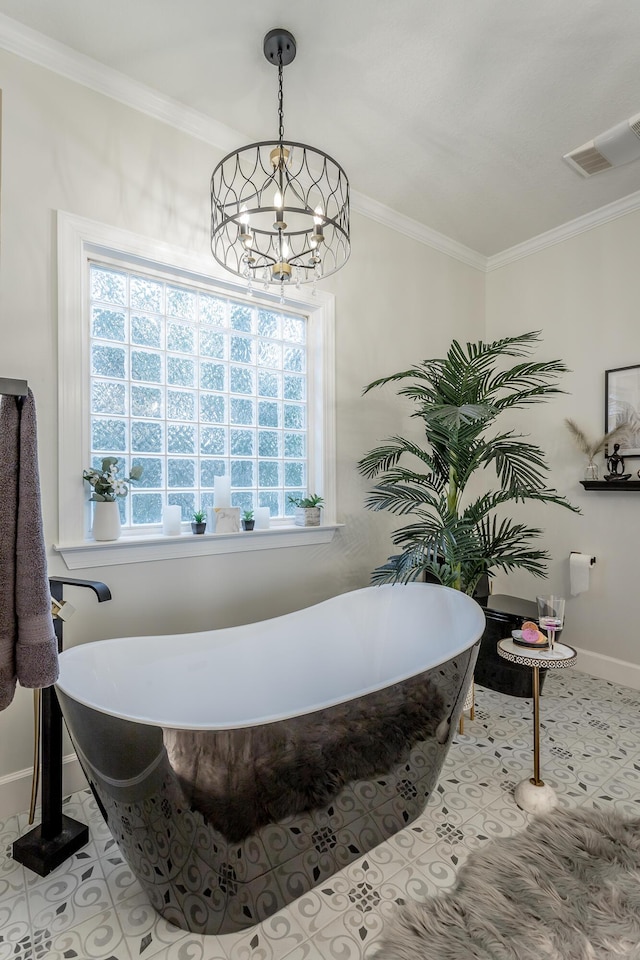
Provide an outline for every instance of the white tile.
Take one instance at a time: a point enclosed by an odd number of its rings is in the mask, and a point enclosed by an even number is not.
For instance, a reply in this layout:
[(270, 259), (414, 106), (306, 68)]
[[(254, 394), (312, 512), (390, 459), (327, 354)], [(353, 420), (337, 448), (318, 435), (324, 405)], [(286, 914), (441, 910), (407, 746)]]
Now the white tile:
[(49, 949), (45, 956), (50, 960), (61, 960), (68, 957), (77, 957), (85, 960), (134, 960), (134, 956), (130, 952), (124, 938), (116, 912), (112, 909), (92, 916), (64, 931), (52, 936)]
[(19, 838), (18, 817), (10, 817), (0, 825), (0, 904), (6, 900), (16, 896), (20, 893), (25, 893), (26, 887), (26, 872), (23, 867), (14, 860), (12, 854), (12, 845)]
[(362, 960), (365, 956), (366, 949), (379, 938), (383, 927), (383, 918), (379, 910), (364, 913), (356, 909), (350, 909), (321, 930), (314, 938), (313, 943), (323, 960)]
[(297, 922), (308, 937), (314, 939), (317, 933), (323, 928), (333, 922), (349, 908), (350, 904), (347, 895), (348, 884), (343, 882), (344, 889), (340, 890), (335, 878), (331, 878), (327, 882), (320, 885), (297, 899), (286, 908), (289, 913)]
[(145, 893), (141, 891), (136, 894), (119, 902), (117, 906), (117, 912), (123, 933), (133, 957), (143, 956), (147, 958), (153, 956), (164, 956), (169, 947), (189, 936), (187, 932), (161, 918), (152, 907)]
[(298, 956), (304, 956), (300, 951), (308, 936), (289, 910), (281, 910), (267, 920), (248, 930), (235, 934), (228, 935), (220, 938), (228, 960), (280, 960), (298, 950)]
[(81, 924), (97, 914), (112, 910), (113, 904), (99, 862), (95, 861), (72, 869), (65, 873), (59, 868), (47, 878), (40, 878), (28, 890), (31, 920), (35, 928), (48, 928), (53, 935)]
[(0, 901), (0, 936), (4, 942), (0, 942), (0, 957), (22, 956), (17, 946), (21, 943), (28, 942), (31, 937), (31, 928), (27, 897), (24, 892), (16, 896), (4, 898)]
[(133, 872), (117, 849), (108, 851), (102, 859), (101, 864), (113, 903), (117, 907), (119, 903), (143, 892), (140, 884)]

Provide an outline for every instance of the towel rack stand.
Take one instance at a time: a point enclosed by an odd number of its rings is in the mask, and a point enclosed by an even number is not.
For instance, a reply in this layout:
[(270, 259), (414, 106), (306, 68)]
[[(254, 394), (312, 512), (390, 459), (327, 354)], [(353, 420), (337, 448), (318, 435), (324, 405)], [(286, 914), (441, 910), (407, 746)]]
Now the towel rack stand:
[[(63, 785), (62, 780), (63, 756), (63, 720), (54, 685), (43, 689), (40, 716), (42, 788), (42, 815), (40, 824), (13, 843), (13, 858), (42, 877), (46, 876), (88, 842), (88, 827), (62, 814)], [(94, 591), (100, 603), (111, 599), (111, 592), (104, 582), (54, 576), (49, 578), (50, 592), (53, 599), (62, 603), (64, 585), (89, 588)], [(0, 377), (0, 395), (15, 396), (19, 406), (28, 394), (28, 381), (21, 379)], [(54, 630), (60, 653), (63, 648), (63, 619), (54, 618)]]
[[(62, 813), (63, 786), (62, 781), (63, 753), (63, 719), (54, 686), (42, 689), (41, 729), (42, 741), (42, 823), (13, 843), (13, 858), (42, 877), (46, 876), (88, 842), (88, 827)], [(111, 592), (104, 582), (55, 576), (49, 578), (52, 599), (62, 602), (64, 585), (93, 589), (100, 603), (111, 599)], [(63, 648), (63, 621), (57, 617), (54, 621), (54, 629), (58, 642), (59, 653)]]
[(20, 397), (25, 397), (28, 392), (28, 381), (19, 379), (0, 377), (0, 395), (4, 395)]

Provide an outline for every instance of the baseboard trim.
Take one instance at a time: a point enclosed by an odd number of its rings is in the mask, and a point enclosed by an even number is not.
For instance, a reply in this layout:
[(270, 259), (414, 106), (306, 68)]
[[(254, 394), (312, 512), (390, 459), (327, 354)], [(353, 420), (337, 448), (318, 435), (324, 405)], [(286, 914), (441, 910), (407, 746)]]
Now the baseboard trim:
[(586, 650), (575, 648), (578, 654), (577, 669), (587, 674), (640, 691), (640, 665), (632, 663), (605, 655)]
[[(23, 813), (29, 809), (31, 790), (32, 769), (28, 768), (0, 777), (0, 821), (6, 820), (10, 816)], [(63, 792), (65, 796), (87, 787), (87, 782), (75, 754), (69, 754), (63, 758)]]

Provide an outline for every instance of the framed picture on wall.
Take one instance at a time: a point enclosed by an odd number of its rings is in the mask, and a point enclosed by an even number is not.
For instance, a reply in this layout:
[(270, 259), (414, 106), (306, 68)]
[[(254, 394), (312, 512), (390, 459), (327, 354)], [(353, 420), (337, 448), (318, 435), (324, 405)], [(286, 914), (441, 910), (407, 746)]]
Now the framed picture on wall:
[[(623, 457), (640, 457), (640, 365), (605, 370), (605, 433), (622, 424), (628, 424), (629, 431), (627, 439), (622, 443), (619, 452)], [(607, 450), (604, 455), (609, 456), (611, 451)]]

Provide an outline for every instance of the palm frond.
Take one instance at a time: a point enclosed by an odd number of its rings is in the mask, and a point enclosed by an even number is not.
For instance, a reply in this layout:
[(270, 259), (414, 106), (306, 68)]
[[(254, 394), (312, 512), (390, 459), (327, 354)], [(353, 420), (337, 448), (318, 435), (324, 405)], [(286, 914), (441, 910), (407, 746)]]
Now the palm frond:
[[(428, 369), (425, 369), (426, 364), (419, 367), (414, 367), (373, 381), (363, 388), (363, 395), (365, 395), (373, 389), (387, 384), (410, 378), (423, 379), (430, 382), (432, 377)], [(431, 361), (431, 364), (437, 363), (439, 361)]]
[(385, 444), (375, 448), (358, 461), (358, 469), (366, 478), (373, 478), (395, 466), (403, 455), (411, 454), (423, 461), (430, 470), (434, 470), (433, 458), (431, 453), (423, 449), (415, 443), (397, 435), (388, 440)]
[(397, 515), (402, 515), (430, 507), (437, 508), (437, 494), (421, 487), (404, 484), (386, 484), (382, 483), (375, 486), (367, 495), (365, 502), (367, 509), (377, 511), (386, 510)]

